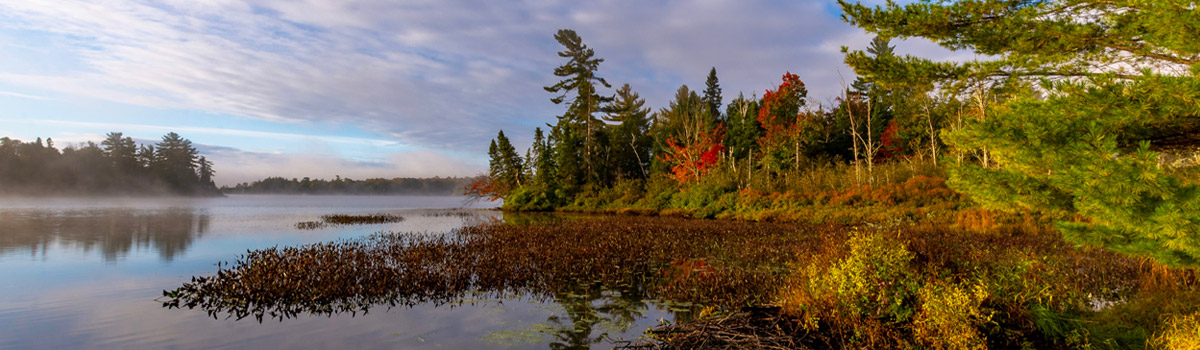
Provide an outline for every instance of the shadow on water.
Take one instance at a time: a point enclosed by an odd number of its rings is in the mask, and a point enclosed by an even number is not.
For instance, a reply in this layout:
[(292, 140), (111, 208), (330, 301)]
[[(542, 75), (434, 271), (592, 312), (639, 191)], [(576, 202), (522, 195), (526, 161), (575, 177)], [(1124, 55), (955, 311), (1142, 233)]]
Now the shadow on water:
[[(698, 305), (733, 307), (757, 302), (786, 279), (786, 264), (800, 252), (812, 250), (817, 239), (813, 226), (805, 229), (789, 224), (715, 221), (641, 217), (525, 216), (504, 216), (518, 224), (480, 224), (437, 235), (423, 234), (382, 233), (363, 238), (308, 245), (250, 251), (232, 263), (219, 265), (214, 275), (194, 277), (177, 289), (164, 291), (161, 300), (166, 308), (200, 308), (215, 318), (289, 319), (304, 314), (327, 315), (365, 313), (376, 307), (414, 306), (418, 304), (455, 305), (474, 300), (520, 298), (555, 303), (562, 309), (532, 329), (497, 334), (498, 340), (544, 335), (553, 348), (579, 348), (608, 339), (610, 335), (624, 332), (652, 306), (672, 309), (677, 320), (688, 318)], [(671, 306), (699, 304), (685, 308)]]
[(173, 208), (152, 211), (128, 209), (96, 209), (65, 211), (0, 211), (0, 253), (27, 249), (33, 257), (44, 254), (54, 245), (74, 247), (85, 252), (98, 251), (104, 262), (112, 262), (127, 255), (134, 249), (155, 249), (163, 261), (170, 261), (187, 250), (189, 246), (207, 231), (211, 220), (209, 216), (189, 208)]

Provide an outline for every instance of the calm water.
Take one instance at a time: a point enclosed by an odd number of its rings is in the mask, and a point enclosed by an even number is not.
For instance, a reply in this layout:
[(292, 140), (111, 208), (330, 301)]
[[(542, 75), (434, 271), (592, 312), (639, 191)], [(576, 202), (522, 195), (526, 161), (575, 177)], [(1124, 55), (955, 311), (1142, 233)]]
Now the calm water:
[[(516, 296), (503, 300), (481, 300), (453, 307), (426, 305), (397, 309), (375, 308), (368, 315), (307, 316), (281, 321), (214, 319), (201, 310), (163, 309), (157, 299), (165, 289), (174, 289), (194, 276), (214, 273), (217, 261), (232, 261), (246, 250), (321, 242), (362, 236), (381, 231), (422, 233), (447, 231), (463, 225), (504, 220), (500, 212), (474, 208), (466, 215), (434, 216), (465, 205), (460, 197), (354, 196), (289, 196), (247, 195), (207, 199), (0, 199), (0, 321), (0, 349), (257, 348), (411, 348), (469, 349), (494, 348), (543, 348), (585, 343), (594, 348), (610, 348), (609, 337), (632, 339), (660, 320), (673, 318), (665, 306), (640, 300), (635, 294), (562, 295), (555, 300), (538, 301)], [(357, 214), (388, 213), (404, 216), (407, 220), (399, 223), (297, 230), (293, 224), (333, 213)], [(495, 204), (479, 203), (476, 207), (489, 207)]]

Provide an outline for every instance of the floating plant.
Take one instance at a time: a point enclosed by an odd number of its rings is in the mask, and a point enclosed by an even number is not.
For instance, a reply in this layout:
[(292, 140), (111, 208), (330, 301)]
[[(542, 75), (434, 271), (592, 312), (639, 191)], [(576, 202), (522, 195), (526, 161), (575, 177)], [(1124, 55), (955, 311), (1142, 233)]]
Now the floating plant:
[(375, 224), (403, 222), (405, 218), (397, 215), (380, 213), (381, 214), (359, 215), (336, 214), (324, 215), (321, 217), (322, 221), (308, 221), (300, 222), (295, 225), (297, 229), (313, 230), (330, 226)]

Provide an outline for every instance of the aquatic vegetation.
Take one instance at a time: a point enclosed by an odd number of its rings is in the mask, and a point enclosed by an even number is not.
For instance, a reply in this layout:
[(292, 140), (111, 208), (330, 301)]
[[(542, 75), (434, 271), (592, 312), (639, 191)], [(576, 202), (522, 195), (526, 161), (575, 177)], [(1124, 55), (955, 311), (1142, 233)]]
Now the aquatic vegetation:
[(392, 223), (405, 221), (405, 218), (397, 215), (380, 213), (381, 214), (359, 215), (336, 214), (324, 215), (321, 217), (324, 222), (329, 224), (340, 225), (371, 224)]
[(469, 210), (461, 209), (448, 209), (444, 210), (439, 210), (422, 213), (421, 216), (426, 217), (468, 217), (476, 215), (475, 213)]
[[(600, 289), (642, 286), (650, 298), (737, 306), (763, 303), (788, 275), (787, 262), (816, 245), (816, 232), (841, 229), (834, 226), (742, 222), (643, 217), (607, 217), (602, 220), (557, 220), (519, 225), (491, 224), (466, 227), (441, 235), (382, 233), (361, 239), (252, 251), (228, 265), (221, 265), (214, 275), (196, 277), (176, 290), (164, 291), (166, 307), (202, 308), (215, 317), (291, 318), (303, 313), (322, 314), (367, 312), (373, 305), (402, 306), (425, 302), (441, 304), (462, 300), (464, 295), (522, 293), (535, 298), (553, 298), (556, 292), (575, 289), (582, 293)], [(684, 269), (677, 261), (705, 261), (705, 273)]]
[(320, 221), (308, 221), (300, 222), (295, 225), (297, 229), (301, 229), (310, 230), (324, 228), (329, 226), (358, 225), (392, 223), (403, 222), (405, 218), (397, 215), (382, 213), (377, 214), (361, 215), (335, 214), (323, 215)]
[[(966, 216), (965, 224), (931, 223), (885, 227), (689, 219), (676, 217), (505, 214), (507, 223), (472, 226), (441, 234), (381, 233), (360, 239), (249, 252), (213, 275), (198, 277), (174, 290), (164, 292), (164, 307), (201, 308), (214, 317), (290, 318), (302, 314), (359, 313), (378, 306), (393, 307), (422, 303), (453, 304), (480, 298), (514, 296), (565, 302), (616, 290), (629, 291), (642, 300), (668, 300), (705, 309), (697, 318), (679, 317), (679, 323), (650, 331), (655, 340), (626, 344), (632, 348), (691, 348), (699, 344), (758, 347), (917, 348), (1141, 348), (1150, 339), (1178, 339), (1171, 327), (1186, 329), (1188, 320), (1160, 318), (1158, 314), (1187, 315), (1200, 311), (1200, 285), (1193, 270), (1175, 269), (1101, 249), (1078, 248), (1065, 242), (1050, 226), (977, 211)], [(584, 331), (554, 333), (568, 342), (595, 340), (596, 310), (571, 309), (575, 316), (555, 324), (585, 327)], [(604, 316), (621, 325), (622, 312)]]

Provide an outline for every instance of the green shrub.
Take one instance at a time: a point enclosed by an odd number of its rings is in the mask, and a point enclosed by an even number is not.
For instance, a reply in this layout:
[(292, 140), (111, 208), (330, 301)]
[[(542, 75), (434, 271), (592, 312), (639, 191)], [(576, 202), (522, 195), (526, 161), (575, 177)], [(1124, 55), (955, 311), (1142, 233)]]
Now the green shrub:
[(784, 295), (784, 308), (807, 314), (810, 319), (848, 318), (852, 320), (867, 319), (883, 320), (890, 323), (902, 322), (912, 317), (919, 284), (915, 273), (910, 264), (915, 256), (902, 245), (878, 232), (854, 232), (848, 240), (844, 257), (836, 258), (839, 253), (835, 251), (826, 252), (818, 256), (804, 269), (803, 278), (796, 281)]
[(926, 284), (919, 291), (920, 309), (913, 321), (914, 335), (918, 341), (934, 349), (986, 349), (986, 337), (980, 333), (979, 328), (990, 322), (992, 314), (981, 310), (981, 304), (989, 295), (986, 287), (982, 284), (975, 284), (961, 287), (952, 283), (940, 281)]
[(521, 187), (514, 191), (505, 200), (502, 208), (506, 210), (527, 211), (550, 211), (555, 209), (559, 204), (559, 193), (544, 187), (530, 185)]

